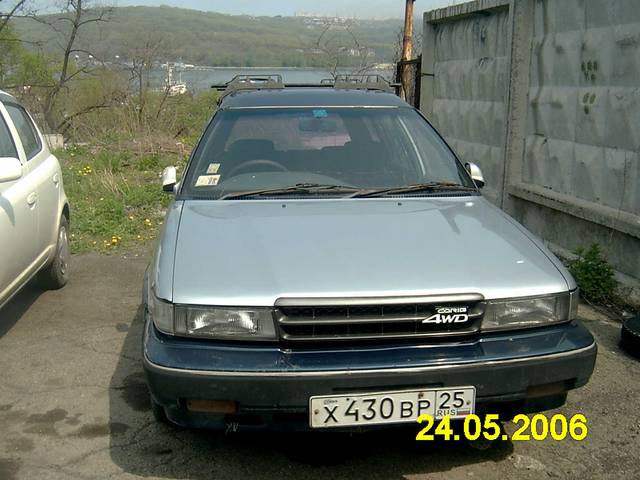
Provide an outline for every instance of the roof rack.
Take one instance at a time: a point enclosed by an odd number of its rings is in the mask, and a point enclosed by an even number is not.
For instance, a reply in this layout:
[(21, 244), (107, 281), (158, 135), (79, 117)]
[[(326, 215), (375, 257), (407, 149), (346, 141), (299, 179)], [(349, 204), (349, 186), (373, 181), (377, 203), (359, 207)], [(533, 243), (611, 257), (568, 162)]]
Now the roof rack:
[(397, 89), (398, 85), (390, 83), (383, 77), (377, 74), (353, 75), (336, 75), (335, 79), (323, 79), (320, 83), (312, 84), (304, 84), (300, 83), (292, 84), (284, 84), (281, 74), (267, 74), (263, 75), (237, 75), (232, 80), (225, 84), (213, 85), (211, 88), (224, 92), (218, 100), (219, 104), (225, 96), (241, 91), (245, 91), (268, 90), (290, 88), (315, 88), (322, 87), (326, 88), (376, 90), (397, 93)]
[(278, 89), (284, 88), (284, 83), (281, 75), (277, 74), (267, 74), (265, 75), (237, 75), (228, 82), (223, 84), (212, 85), (211, 88), (224, 92), (219, 99), (221, 99), (228, 95), (245, 90), (253, 90)]
[(334, 82), (334, 88), (339, 89), (355, 89), (380, 90), (390, 92), (394, 92), (394, 88), (396, 85), (389, 83), (383, 76), (376, 74), (365, 74), (361, 75), (337, 75)]

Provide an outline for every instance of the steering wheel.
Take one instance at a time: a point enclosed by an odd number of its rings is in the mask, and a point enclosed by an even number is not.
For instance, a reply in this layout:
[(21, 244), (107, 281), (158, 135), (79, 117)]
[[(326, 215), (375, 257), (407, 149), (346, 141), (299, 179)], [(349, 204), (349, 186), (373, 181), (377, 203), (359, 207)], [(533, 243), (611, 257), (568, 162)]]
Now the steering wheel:
[(241, 164), (237, 166), (227, 173), (226, 177), (232, 177), (243, 171), (256, 166), (264, 166), (271, 167), (271, 169), (283, 172), (288, 172), (289, 170), (278, 162), (266, 159), (255, 159)]

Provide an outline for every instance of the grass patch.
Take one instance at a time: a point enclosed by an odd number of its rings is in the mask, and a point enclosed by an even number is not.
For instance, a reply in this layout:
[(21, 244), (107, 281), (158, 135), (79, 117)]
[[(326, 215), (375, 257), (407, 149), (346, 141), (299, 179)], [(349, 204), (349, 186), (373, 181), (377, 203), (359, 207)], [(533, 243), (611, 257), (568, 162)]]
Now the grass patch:
[(74, 253), (90, 251), (107, 252), (133, 250), (158, 237), (166, 209), (173, 197), (162, 192), (160, 181), (160, 175), (163, 168), (174, 164), (180, 169), (186, 164), (186, 158), (180, 154), (157, 152), (139, 154), (133, 153), (129, 150), (116, 151), (112, 148), (92, 146), (71, 146), (56, 152), (62, 166), (65, 189), (71, 206), (71, 248)]

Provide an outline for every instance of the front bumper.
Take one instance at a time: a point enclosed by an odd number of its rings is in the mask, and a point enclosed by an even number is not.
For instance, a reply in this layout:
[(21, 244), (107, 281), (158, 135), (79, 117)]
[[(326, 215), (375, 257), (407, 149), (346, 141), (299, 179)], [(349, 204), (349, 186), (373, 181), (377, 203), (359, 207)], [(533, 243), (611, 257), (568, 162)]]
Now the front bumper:
[[(585, 385), (593, 372), (597, 350), (593, 337), (585, 327), (576, 322), (549, 328), (484, 336), (471, 341), (439, 344), (353, 347), (347, 349), (287, 350), (274, 346), (239, 346), (168, 337), (160, 333), (147, 320), (144, 339), (144, 366), (150, 391), (155, 402), (164, 407), (170, 420), (184, 426), (216, 428), (239, 424), (271, 428), (308, 429), (308, 401), (311, 396), (361, 392), (472, 385), (476, 387), (477, 410), (508, 414), (538, 411), (562, 405), (567, 391)], [(186, 399), (236, 401), (238, 408), (237, 414), (228, 416), (197, 413), (186, 410)]]

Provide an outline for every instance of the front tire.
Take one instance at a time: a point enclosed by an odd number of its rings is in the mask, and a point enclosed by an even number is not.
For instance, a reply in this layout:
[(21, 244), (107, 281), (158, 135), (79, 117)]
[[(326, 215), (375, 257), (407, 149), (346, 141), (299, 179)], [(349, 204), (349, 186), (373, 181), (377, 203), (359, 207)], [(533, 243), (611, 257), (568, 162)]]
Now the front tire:
[(55, 255), (53, 261), (38, 274), (38, 282), (43, 289), (50, 290), (56, 290), (65, 286), (68, 283), (70, 251), (68, 237), (69, 223), (66, 217), (62, 216), (60, 222), (58, 233)]

